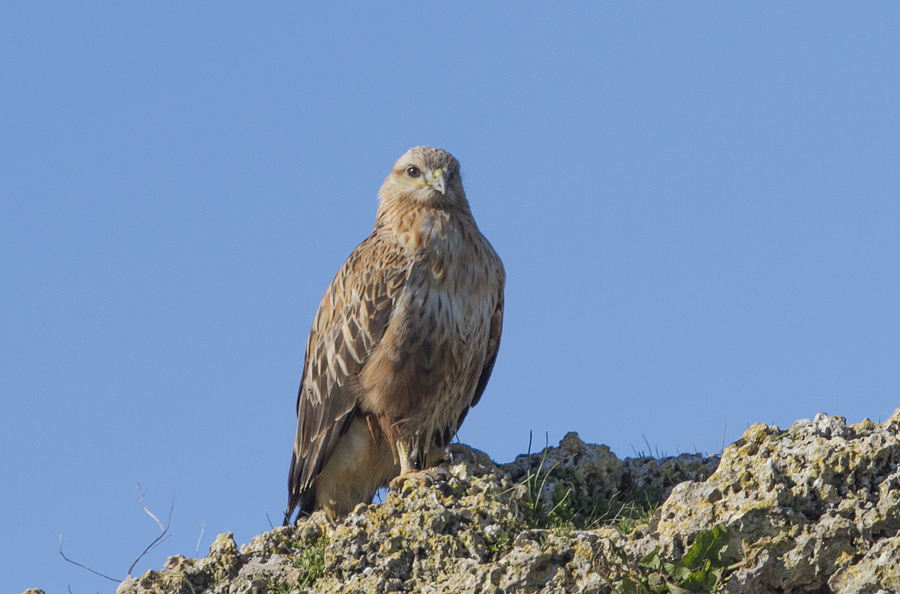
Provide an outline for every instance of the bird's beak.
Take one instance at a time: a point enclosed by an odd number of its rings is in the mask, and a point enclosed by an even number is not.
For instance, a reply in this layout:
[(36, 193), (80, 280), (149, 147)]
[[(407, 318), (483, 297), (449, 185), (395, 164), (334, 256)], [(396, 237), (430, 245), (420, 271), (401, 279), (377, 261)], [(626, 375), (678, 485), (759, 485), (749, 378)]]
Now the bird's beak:
[(432, 181), (430, 185), (436, 190), (442, 194), (444, 194), (446, 190), (446, 176), (442, 169), (438, 168), (433, 172), (433, 176)]

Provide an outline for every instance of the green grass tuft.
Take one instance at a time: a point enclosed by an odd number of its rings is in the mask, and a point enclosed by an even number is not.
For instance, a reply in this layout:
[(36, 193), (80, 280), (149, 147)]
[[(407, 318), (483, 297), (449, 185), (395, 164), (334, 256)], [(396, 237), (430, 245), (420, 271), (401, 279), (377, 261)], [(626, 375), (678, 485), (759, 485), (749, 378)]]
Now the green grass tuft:
[[(637, 526), (647, 523), (651, 519), (662, 502), (665, 491), (662, 487), (634, 486), (608, 499), (599, 499), (590, 495), (576, 471), (567, 467), (559, 467), (559, 462), (550, 468), (545, 468), (549, 447), (545, 446), (537, 464), (529, 470), (521, 483), (525, 488), (523, 507), (523, 517), (526, 524), (531, 528), (556, 530), (558, 534), (567, 534), (574, 530), (590, 530), (610, 526), (616, 527), (623, 534), (631, 533)], [(551, 487), (549, 504), (543, 494)], [(531, 436), (527, 455), (531, 460)]]
[(295, 560), (294, 564), (301, 572), (301, 576), (299, 580), (299, 587), (304, 588), (314, 583), (316, 579), (321, 576), (324, 571), (325, 563), (325, 551), (327, 544), (327, 539), (323, 537), (317, 540), (312, 546), (305, 548)]

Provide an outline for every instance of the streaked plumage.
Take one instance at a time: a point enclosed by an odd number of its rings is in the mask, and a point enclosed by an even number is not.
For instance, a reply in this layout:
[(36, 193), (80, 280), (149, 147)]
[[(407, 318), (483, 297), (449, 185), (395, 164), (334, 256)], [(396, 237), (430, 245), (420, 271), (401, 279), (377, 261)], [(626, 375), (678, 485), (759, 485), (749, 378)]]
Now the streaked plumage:
[(500, 341), (505, 273), (500, 259), (474, 223), (459, 176), (459, 164), (448, 152), (431, 147), (415, 147), (400, 157), (380, 189), (376, 225), (371, 235), (354, 250), (325, 292), (310, 331), (297, 405), (298, 423), (289, 478), (289, 499), (285, 518), (286, 524), (298, 506), (302, 515), (323, 507), (330, 517), (346, 514), (358, 503), (367, 502), (396, 475), (423, 469), (428, 451), (449, 444), (469, 410), (480, 399), (492, 371)]

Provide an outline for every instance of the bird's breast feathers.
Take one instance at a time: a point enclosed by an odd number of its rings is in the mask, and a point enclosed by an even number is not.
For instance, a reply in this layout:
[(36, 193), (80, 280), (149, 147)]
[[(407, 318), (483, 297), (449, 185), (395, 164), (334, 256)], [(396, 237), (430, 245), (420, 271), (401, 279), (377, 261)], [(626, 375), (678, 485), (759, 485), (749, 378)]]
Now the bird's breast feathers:
[(463, 341), (475, 332), (485, 329), (496, 306), (503, 283), (503, 270), (499, 258), (469, 218), (453, 218), (443, 213), (428, 212), (419, 218), (417, 228), (409, 236), (416, 241), (405, 246), (413, 258), (404, 292), (406, 311), (398, 311), (399, 315), (407, 318), (410, 323), (425, 331), (432, 327), (454, 330)]
[(501, 302), (504, 274), (499, 258), (471, 220), (457, 220), (440, 213), (425, 213), (411, 226), (395, 235), (407, 254), (408, 271), (406, 281), (396, 297), (386, 333), (362, 373), (361, 382), (365, 389), (364, 408), (371, 410), (381, 410), (401, 416), (413, 409), (425, 411), (429, 408), (424, 400), (444, 401), (449, 405), (448, 418), (468, 406), (484, 364), (490, 338), (491, 319)]

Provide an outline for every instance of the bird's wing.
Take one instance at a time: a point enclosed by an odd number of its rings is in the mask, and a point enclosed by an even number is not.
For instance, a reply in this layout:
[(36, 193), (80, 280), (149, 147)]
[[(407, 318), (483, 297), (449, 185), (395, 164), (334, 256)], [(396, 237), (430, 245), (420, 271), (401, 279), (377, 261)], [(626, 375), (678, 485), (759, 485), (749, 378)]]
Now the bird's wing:
[(455, 427), (448, 427), (436, 432), (434, 438), (436, 447), (441, 447), (447, 445), (461, 426), (471, 408), (478, 404), (484, 392), (491, 375), (496, 359), (499, 348), (502, 326), (504, 302), (501, 285), (501, 290), (496, 308), (490, 320), (489, 339), (484, 361), (471, 403), (462, 410)]
[(470, 407), (476, 405), (484, 392), (494, 366), (499, 348), (502, 328), (503, 312), (504, 304), (503, 295), (501, 292), (496, 309), (490, 320), (490, 329), (487, 353), (486, 352), (485, 360)]
[(298, 505), (307, 512), (312, 500), (311, 486), (327, 462), (339, 438), (351, 419), (357, 406), (356, 379), (371, 352), (381, 339), (388, 324), (395, 301), (406, 279), (407, 269), (403, 255), (397, 246), (385, 243), (374, 234), (356, 248), (328, 287), (317, 312), (309, 337), (297, 404), (298, 423), (289, 478), (289, 498), (286, 522)]

